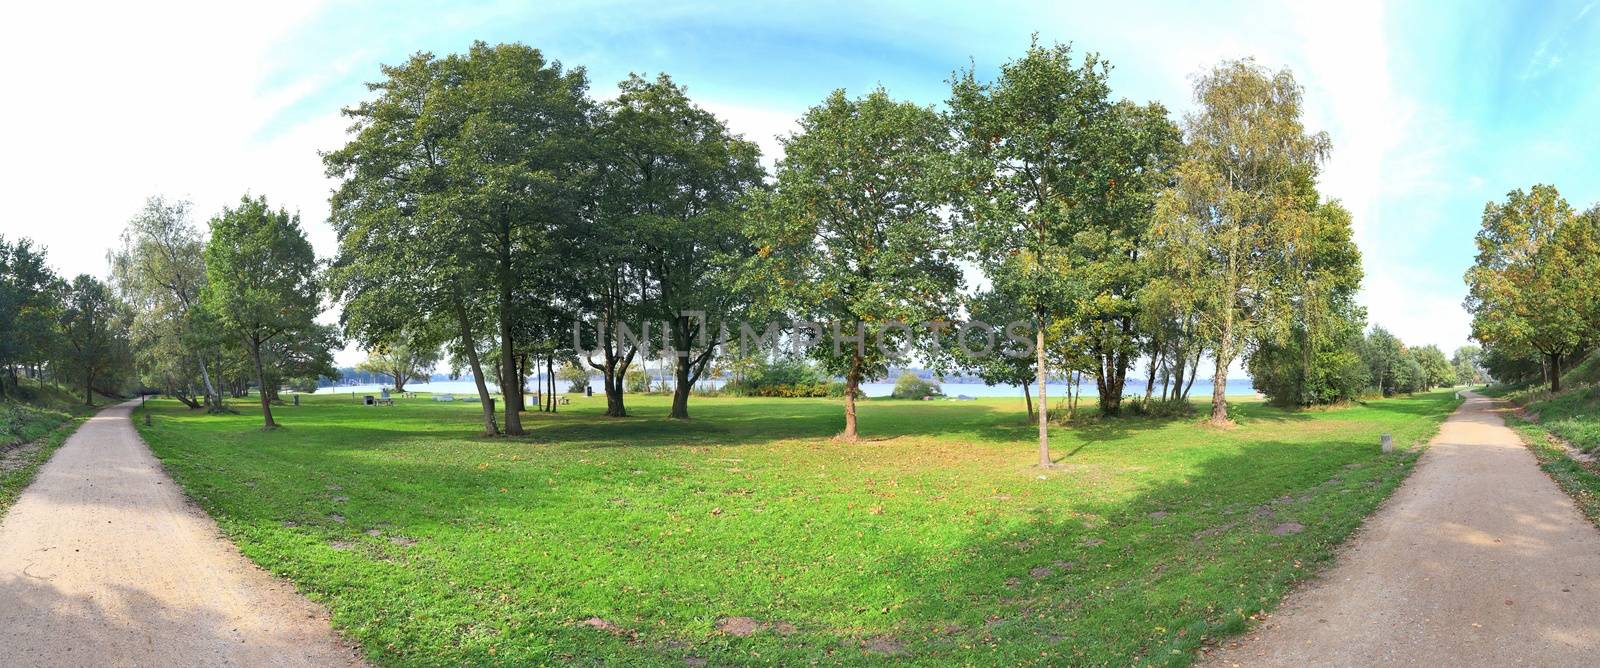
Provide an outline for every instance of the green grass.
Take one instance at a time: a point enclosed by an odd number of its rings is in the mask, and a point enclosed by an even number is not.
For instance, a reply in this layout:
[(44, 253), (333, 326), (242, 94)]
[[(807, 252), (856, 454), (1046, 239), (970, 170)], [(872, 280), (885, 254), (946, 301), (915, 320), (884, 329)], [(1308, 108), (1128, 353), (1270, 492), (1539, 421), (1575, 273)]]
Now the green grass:
[(40, 467), (77, 427), (81, 417), (95, 410), (82, 405), (81, 398), (55, 386), (37, 383), (24, 379), (16, 395), (0, 401), (0, 514), (10, 507), (24, 488), (32, 481)]
[[(1187, 420), (1091, 420), (1052, 431), (1059, 468), (1040, 471), (1020, 400), (957, 402), (867, 401), (860, 412), (864, 444), (832, 443), (841, 421), (837, 400), (696, 398), (691, 423), (669, 421), (666, 398), (631, 398), (631, 419), (604, 419), (602, 398), (580, 398), (558, 415), (527, 413), (530, 437), (476, 438), (474, 406), (401, 399), (395, 407), (360, 407), (346, 397), (313, 397), (302, 406), (274, 409), (284, 429), (264, 433), (244, 401), (239, 415), (208, 415), (162, 401), (144, 434), (166, 466), (249, 557), (330, 607), (335, 624), (381, 665), (678, 665), (703, 659), (714, 665), (871, 664), (910, 661), (920, 665), (1182, 665), (1202, 643), (1236, 631), (1331, 558), (1332, 550), (1402, 481), (1417, 453), (1378, 454), (1378, 435), (1390, 431), (1402, 446), (1423, 442), (1456, 404), (1450, 390), (1329, 411), (1290, 412), (1254, 403), (1236, 404), (1239, 426), (1221, 431)], [(718, 631), (717, 621), (745, 616), (767, 626), (747, 638)], [(1301, 532), (1275, 536), (1272, 529), (1290, 521), (1304, 526)], [(607, 630), (582, 624), (591, 617), (606, 621)]]
[(1506, 419), (1508, 425), (1515, 429), (1536, 457), (1541, 467), (1563, 491), (1573, 498), (1582, 512), (1593, 522), (1600, 526), (1600, 471), (1592, 464), (1587, 465), (1574, 459), (1565, 448), (1551, 438), (1551, 431), (1542, 425), (1515, 415), (1508, 415)]

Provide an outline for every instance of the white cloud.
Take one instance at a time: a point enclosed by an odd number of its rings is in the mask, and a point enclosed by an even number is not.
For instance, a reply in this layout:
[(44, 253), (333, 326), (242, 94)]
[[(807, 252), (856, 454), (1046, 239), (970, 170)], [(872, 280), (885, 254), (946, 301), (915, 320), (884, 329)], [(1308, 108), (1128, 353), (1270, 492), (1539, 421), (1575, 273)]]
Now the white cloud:
[(147, 195), (158, 194), (192, 197), (203, 217), (250, 189), (292, 208), (313, 209), (304, 182), (321, 177), (303, 128), (294, 126), (266, 138), (256, 136), (278, 113), (315, 87), (316, 81), (295, 81), (269, 88), (275, 45), (315, 12), (315, 3), (283, 2), (252, 6), (206, 2), (188, 2), (157, 6), (131, 2), (92, 6), (38, 3), (9, 6), (0, 37), (13, 53), (32, 55), (9, 71), (12, 96), (0, 109), (0, 126), (10, 128), (7, 160), (0, 163), (0, 182), (7, 205), (0, 233), (30, 236), (49, 247), (52, 261), (62, 273), (105, 274), (104, 254)]

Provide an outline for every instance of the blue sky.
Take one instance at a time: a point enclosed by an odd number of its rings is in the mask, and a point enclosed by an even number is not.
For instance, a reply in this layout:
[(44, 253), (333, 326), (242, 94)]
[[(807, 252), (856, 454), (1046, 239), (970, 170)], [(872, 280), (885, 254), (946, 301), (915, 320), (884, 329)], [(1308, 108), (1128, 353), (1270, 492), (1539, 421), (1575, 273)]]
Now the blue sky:
[(299, 210), (321, 253), (332, 253), (332, 234), (325, 224), (327, 188), (315, 152), (339, 145), (344, 125), (336, 111), (361, 99), (379, 67), (418, 51), (462, 51), (472, 40), (525, 42), (570, 65), (587, 67), (595, 96), (606, 97), (629, 72), (670, 72), (699, 101), (770, 151), (798, 114), (836, 87), (860, 92), (881, 83), (897, 96), (929, 104), (942, 103), (951, 72), (970, 63), (985, 73), (1024, 50), (1031, 33), (1109, 58), (1118, 96), (1163, 102), (1178, 115), (1190, 108), (1190, 75), (1223, 59), (1250, 56), (1270, 67), (1290, 67), (1307, 90), (1309, 126), (1330, 132), (1335, 147), (1320, 186), (1354, 210), (1368, 273), (1363, 296), (1373, 322), (1388, 326), (1409, 342), (1455, 347), (1468, 337), (1461, 276), (1473, 257), (1472, 240), (1484, 202), (1533, 183), (1553, 182), (1580, 208), (1600, 201), (1600, 130), (1600, 0), (1547, 2), (1298, 3), (1298, 8), (1262, 3), (984, 3), (744, 2), (466, 3), (288, 2), (244, 9), (203, 2), (138, 7), (12, 6), (0, 22), (0, 42), (27, 63), (13, 68), (16, 89), (31, 91), (0, 111), (0, 124), (13, 136), (0, 179), (9, 210), (0, 220), (0, 233), (43, 240), (62, 271), (104, 274), (104, 251), (147, 193), (193, 198), (203, 218), (248, 189)]

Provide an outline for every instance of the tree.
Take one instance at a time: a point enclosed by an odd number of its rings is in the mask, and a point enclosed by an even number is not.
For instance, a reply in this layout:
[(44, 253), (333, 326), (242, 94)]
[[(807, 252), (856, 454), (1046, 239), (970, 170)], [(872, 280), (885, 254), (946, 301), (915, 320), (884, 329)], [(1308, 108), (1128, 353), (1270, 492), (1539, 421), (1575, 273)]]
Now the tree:
[[(486, 435), (499, 434), (479, 354), (492, 331), (499, 351), (496, 376), (519, 379), (521, 352), (515, 336), (519, 320), (542, 305), (542, 294), (527, 285), (550, 285), (574, 256), (551, 244), (581, 234), (577, 216), (584, 204), (591, 105), (585, 96), (587, 81), (582, 69), (566, 70), (535, 49), (519, 44), (487, 45), (479, 41), (468, 52), (439, 59), (421, 52), (400, 66), (384, 67), (385, 81), (370, 85), (378, 97), (344, 112), (355, 120), (354, 137), (342, 148), (323, 156), (330, 175), (342, 180), (332, 200), (332, 218), (342, 246), (332, 272), (334, 296), (344, 304), (345, 329), (369, 345), (406, 326), (452, 333), (456, 353), (466, 361), (477, 385)], [(521, 385), (514, 382), (501, 387), (506, 399), (505, 432), (520, 436)]]
[(1473, 314), (1473, 338), (1491, 347), (1536, 352), (1544, 358), (1550, 391), (1560, 391), (1561, 362), (1593, 334), (1594, 288), (1600, 269), (1593, 237), (1583, 222), (1572, 224), (1573, 210), (1553, 186), (1536, 185), (1529, 191), (1513, 190), (1503, 203), (1487, 203), (1476, 240), (1479, 255), (1465, 276), (1470, 290), (1464, 306)]
[(730, 259), (747, 257), (755, 251), (742, 229), (739, 199), (745, 191), (760, 184), (764, 174), (756, 145), (731, 133), (718, 117), (694, 105), (681, 87), (664, 74), (651, 81), (635, 75), (619, 84), (619, 97), (605, 105), (605, 119), (599, 129), (599, 141), (606, 160), (604, 201), (621, 234), (610, 241), (627, 243), (646, 279), (652, 313), (667, 325), (676, 380), (670, 417), (688, 419), (688, 397), (724, 340), (722, 331), (706, 322), (708, 312), (735, 321), (751, 302), (739, 292)]
[(561, 366), (556, 377), (560, 380), (568, 383), (569, 391), (575, 393), (584, 392), (588, 389), (590, 380), (588, 372), (578, 364), (566, 363)]
[(1449, 387), (1457, 384), (1458, 380), (1455, 368), (1436, 345), (1426, 345), (1410, 349), (1411, 356), (1416, 360), (1423, 374), (1423, 390), (1433, 387)]
[(463, 242), (449, 204), (457, 177), (449, 151), (461, 121), (453, 114), (444, 113), (439, 100), (451, 84), (438, 58), (419, 52), (402, 65), (382, 67), (385, 80), (368, 85), (377, 97), (342, 112), (354, 121), (351, 139), (341, 148), (323, 155), (328, 175), (341, 180), (330, 201), (330, 218), (340, 245), (328, 274), (330, 292), (341, 305), (341, 322), (347, 335), (366, 346), (376, 345), (406, 330), (447, 332), (454, 353), (471, 371), (479, 398), (485, 435), (500, 434), (480, 358), (480, 323), (486, 317), (475, 262), (480, 249)]
[(116, 372), (127, 364), (129, 357), (127, 342), (127, 312), (106, 284), (86, 274), (80, 274), (70, 284), (60, 316), (62, 370), (64, 375), (81, 379), (85, 405), (93, 406), (93, 394), (96, 389), (104, 389), (108, 395), (116, 391), (115, 384), (105, 382), (118, 380)]
[(515, 319), (530, 306), (516, 302), (517, 288), (530, 272), (546, 275), (558, 271), (566, 259), (548, 251), (553, 240), (575, 228), (585, 195), (583, 174), (588, 164), (591, 104), (587, 98), (587, 79), (583, 68), (564, 69), (559, 61), (547, 61), (540, 51), (520, 44), (474, 44), (467, 54), (449, 56), (443, 65), (453, 85), (440, 106), (461, 122), (447, 148), (453, 171), (452, 196), (445, 201), (458, 224), (456, 240), (475, 252), (471, 261), (487, 279), (487, 299), (498, 323), (500, 378), (510, 380), (500, 387), (506, 401), (505, 430), (508, 435), (523, 435), (518, 410), (523, 404)]
[(315, 255), (301, 228), (298, 214), (292, 215), (283, 209), (272, 210), (264, 197), (243, 196), (236, 208), (227, 208), (211, 221), (211, 238), (203, 251), (208, 275), (202, 299), (222, 329), (234, 337), (248, 356), (259, 391), (265, 429), (276, 428), (270, 405), (275, 386), (269, 386), (264, 357), (268, 345), (279, 339), (305, 339), (316, 333), (314, 319), (319, 313), (320, 296)]
[(0, 381), (0, 398), (12, 393), (18, 388), (17, 366), (31, 364), (38, 365), (49, 359), (56, 350), (56, 324), (59, 314), (64, 286), (47, 265), (44, 251), (25, 238), (10, 243), (0, 236), (0, 366), (8, 375)]
[(957, 328), (948, 331), (941, 348), (954, 356), (956, 366), (976, 375), (988, 385), (1006, 384), (1019, 386), (1022, 390), (1029, 420), (1035, 418), (1035, 409), (1029, 386), (1035, 375), (1035, 363), (1028, 355), (1009, 354), (1001, 346), (999, 328), (1004, 328), (1012, 323), (1030, 321), (1034, 313), (1024, 305), (995, 288), (971, 296), (966, 304), (969, 321), (976, 328), (986, 325), (993, 329)]
[(406, 383), (414, 380), (425, 381), (430, 378), (433, 370), (441, 358), (438, 346), (414, 345), (403, 342), (392, 344), (381, 344), (369, 350), (367, 359), (357, 365), (357, 369), (387, 376), (391, 378), (397, 392), (404, 392)]
[(1483, 384), (1486, 380), (1483, 370), (1483, 349), (1477, 345), (1467, 344), (1457, 348), (1452, 355), (1450, 362), (1454, 369), (1458, 382), (1473, 385)]
[(1269, 298), (1280, 287), (1284, 232), (1304, 227), (1317, 199), (1310, 187), (1330, 143), (1324, 133), (1308, 134), (1301, 123), (1303, 90), (1286, 69), (1272, 74), (1249, 60), (1225, 62), (1198, 78), (1194, 93), (1200, 109), (1186, 117), (1187, 158), (1177, 168), (1177, 185), (1161, 198), (1159, 234), (1197, 245), (1202, 255), (1195, 267), (1203, 301), (1199, 302), (1200, 323), (1209, 341), (1214, 363), (1211, 422), (1218, 425), (1229, 422), (1225, 395), (1228, 368), (1239, 354), (1261, 338), (1270, 322)]
[(1284, 405), (1307, 406), (1354, 399), (1369, 382), (1359, 354), (1359, 335), (1365, 325), (1365, 312), (1355, 301), (1362, 277), (1360, 252), (1353, 240), (1350, 213), (1335, 201), (1321, 203), (1310, 216), (1294, 219), (1302, 225), (1283, 227), (1283, 264), (1277, 271), (1282, 280), (1266, 308), (1264, 333), (1246, 360), (1254, 385), (1273, 401)]
[(952, 224), (940, 212), (951, 186), (945, 164), (950, 136), (943, 121), (932, 109), (894, 100), (881, 88), (853, 100), (840, 89), (801, 117), (801, 131), (784, 139), (785, 157), (778, 164), (775, 189), (753, 235), (760, 246), (753, 265), (796, 311), (831, 329), (831, 341), (807, 348), (827, 373), (845, 377), (844, 428), (837, 438), (850, 443), (858, 439), (856, 398), (864, 378), (883, 376), (919, 333), (908, 325), (935, 320), (950, 320), (961, 275), (955, 262)]
[(111, 254), (112, 276), (120, 298), (134, 309), (132, 335), (137, 365), (146, 384), (159, 388), (194, 409), (203, 404), (211, 410), (221, 410), (221, 397), (214, 384), (208, 358), (215, 358), (217, 351), (200, 298), (207, 281), (203, 252), (205, 241), (190, 221), (188, 201), (170, 201), (158, 196), (147, 199), (144, 208), (127, 223), (121, 238), (122, 246)]
[(1366, 363), (1370, 380), (1375, 388), (1382, 394), (1386, 396), (1401, 390), (1405, 383), (1401, 376), (1408, 370), (1403, 368), (1406, 357), (1404, 345), (1399, 339), (1382, 327), (1374, 326), (1362, 342), (1361, 351), (1362, 360)]
[[(1093, 289), (1074, 282), (1082, 258), (1074, 258), (1076, 236), (1096, 222), (1109, 231), (1129, 222), (1106, 214), (1107, 203), (1128, 204), (1137, 210), (1142, 185), (1130, 187), (1131, 199), (1122, 200), (1113, 179), (1130, 165), (1147, 165), (1149, 149), (1124, 150), (1125, 128), (1110, 97), (1107, 65), (1091, 54), (1075, 65), (1069, 44), (1043, 48), (1035, 40), (1023, 58), (1005, 64), (994, 82), (981, 82), (972, 69), (955, 76), (949, 106), (953, 132), (958, 140), (958, 170), (964, 182), (956, 188), (956, 209), (964, 222), (979, 264), (997, 287), (1027, 307), (1035, 326), (1035, 375), (1038, 385), (1039, 465), (1051, 466), (1048, 441), (1046, 333)], [(1118, 321), (1129, 312), (1118, 300), (1110, 315)], [(1119, 150), (1129, 160), (1106, 163), (1104, 159)], [(1145, 135), (1146, 145), (1160, 145), (1159, 137)], [(1118, 252), (1115, 244), (1107, 244), (1107, 258)]]

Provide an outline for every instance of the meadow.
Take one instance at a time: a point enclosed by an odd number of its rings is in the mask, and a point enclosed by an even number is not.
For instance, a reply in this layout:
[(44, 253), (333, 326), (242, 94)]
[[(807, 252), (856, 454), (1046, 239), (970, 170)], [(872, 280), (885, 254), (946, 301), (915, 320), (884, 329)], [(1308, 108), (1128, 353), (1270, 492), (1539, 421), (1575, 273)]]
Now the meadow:
[[(1018, 398), (955, 402), (865, 401), (861, 410), (862, 443), (845, 446), (828, 438), (840, 427), (838, 400), (695, 398), (689, 423), (667, 420), (668, 398), (630, 396), (630, 419), (605, 419), (603, 398), (576, 398), (558, 414), (526, 413), (527, 438), (479, 438), (473, 405), (401, 398), (393, 407), (359, 405), (346, 396), (311, 396), (274, 410), (283, 428), (265, 433), (247, 401), (235, 402), (238, 415), (207, 415), (168, 401), (151, 402), (152, 425), (134, 422), (167, 468), (247, 556), (330, 608), (335, 625), (380, 665), (755, 665), (915, 663), (921, 665), (1184, 665), (1204, 642), (1235, 632), (1330, 559), (1334, 549), (1404, 478), (1423, 444), (1457, 403), (1449, 390), (1325, 410), (1292, 412), (1249, 401), (1234, 404), (1237, 426), (1219, 430), (1193, 419), (1087, 419), (1053, 429), (1055, 469), (1033, 467), (1035, 433)], [(1401, 452), (1380, 455), (1379, 433), (1393, 433)]]

